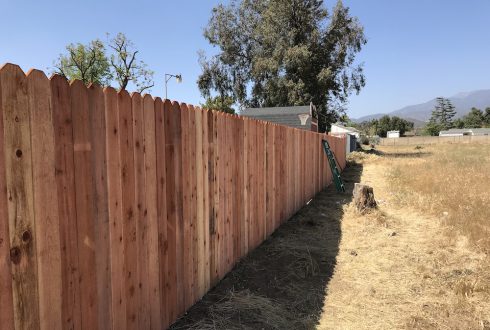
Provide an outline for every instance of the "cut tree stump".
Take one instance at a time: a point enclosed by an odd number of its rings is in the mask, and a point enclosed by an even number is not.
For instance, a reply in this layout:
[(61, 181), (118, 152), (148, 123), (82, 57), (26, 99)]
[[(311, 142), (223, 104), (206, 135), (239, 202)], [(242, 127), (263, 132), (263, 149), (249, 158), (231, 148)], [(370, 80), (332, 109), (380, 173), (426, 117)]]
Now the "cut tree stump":
[(368, 210), (377, 208), (377, 204), (375, 200), (374, 195), (373, 188), (369, 186), (359, 183), (355, 183), (353, 192), (354, 202), (357, 210), (362, 213)]

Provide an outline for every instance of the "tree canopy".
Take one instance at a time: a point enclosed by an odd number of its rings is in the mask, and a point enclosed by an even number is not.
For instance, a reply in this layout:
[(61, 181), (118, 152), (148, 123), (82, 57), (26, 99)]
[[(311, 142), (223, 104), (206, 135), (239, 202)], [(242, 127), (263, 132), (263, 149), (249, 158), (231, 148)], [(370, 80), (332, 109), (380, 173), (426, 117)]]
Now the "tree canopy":
[(70, 80), (78, 79), (83, 81), (86, 84), (94, 83), (102, 86), (109, 86), (112, 84), (117, 84), (120, 90), (125, 90), (129, 83), (133, 83), (139, 93), (153, 87), (153, 71), (149, 70), (144, 62), (139, 59), (138, 52), (135, 48), (133, 43), (122, 33), (118, 33), (115, 37), (108, 40), (107, 46), (97, 38), (87, 44), (69, 44), (66, 48), (66, 53), (60, 55), (54, 64), (53, 73), (59, 74)]
[(378, 119), (369, 120), (356, 125), (364, 134), (369, 136), (373, 135), (377, 135), (381, 137), (386, 137), (388, 131), (397, 130), (399, 131), (401, 136), (406, 132), (414, 128), (414, 123), (401, 118), (396, 116), (390, 117), (389, 115), (385, 115)]
[(207, 98), (205, 103), (200, 106), (205, 109), (221, 111), (226, 113), (235, 114), (235, 111), (233, 107), (234, 102), (233, 98), (229, 97), (228, 96), (223, 98), (220, 96), (214, 96), (216, 97), (211, 97)]
[(94, 83), (103, 86), (109, 85), (112, 78), (112, 75), (109, 62), (106, 55), (106, 49), (104, 43), (98, 39), (97, 39), (85, 44), (77, 43), (73, 43), (66, 46), (66, 54), (61, 54), (54, 64), (54, 72), (63, 76), (71, 80), (76, 79), (83, 81), (85, 84)]
[(448, 130), (454, 126), (453, 119), (456, 114), (455, 108), (450, 100), (439, 96), (436, 100), (436, 104), (428, 124), (426, 125), (426, 129), (427, 133), (434, 136), (438, 135), (440, 131), (444, 130)]
[(350, 15), (348, 8), (339, 0), (330, 15), (321, 0), (233, 0), (229, 5), (219, 5), (214, 8), (204, 34), (210, 44), (219, 48), (219, 53), (207, 58), (203, 53), (200, 58), (202, 73), (198, 79), (198, 85), (204, 97), (209, 97), (213, 92), (223, 97), (229, 97), (244, 106), (255, 107), (305, 105), (313, 102), (318, 109), (320, 126), (324, 127), (329, 123), (336, 121), (343, 112), (349, 95), (353, 92), (359, 92), (365, 83), (362, 65), (354, 63), (356, 56), (366, 42), (363, 28), (358, 19)]

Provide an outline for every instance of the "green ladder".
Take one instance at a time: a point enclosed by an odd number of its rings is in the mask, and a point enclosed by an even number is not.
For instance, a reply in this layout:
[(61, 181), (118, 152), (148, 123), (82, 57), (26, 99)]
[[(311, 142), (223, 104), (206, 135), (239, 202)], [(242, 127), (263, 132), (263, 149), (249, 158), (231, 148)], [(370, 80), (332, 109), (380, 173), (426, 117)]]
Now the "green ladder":
[(336, 160), (334, 154), (330, 148), (328, 141), (322, 139), (322, 142), (323, 148), (326, 154), (329, 161), (329, 163), (333, 176), (333, 181), (334, 181), (337, 192), (345, 192), (345, 188), (338, 169)]

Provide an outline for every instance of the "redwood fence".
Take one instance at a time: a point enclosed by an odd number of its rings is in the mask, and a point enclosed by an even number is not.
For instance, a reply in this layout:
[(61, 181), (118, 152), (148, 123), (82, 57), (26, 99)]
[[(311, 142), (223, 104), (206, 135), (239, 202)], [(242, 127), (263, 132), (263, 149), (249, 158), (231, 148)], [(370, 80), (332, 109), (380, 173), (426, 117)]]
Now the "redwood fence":
[(320, 143), (322, 138), (328, 139), (343, 169), (345, 165), (345, 140), (231, 115), (206, 110), (137, 93), (117, 92), (113, 88), (85, 87), (79, 80), (70, 84), (59, 75), (48, 79), (41, 71), (31, 70), (26, 76), (18, 66), (7, 64), (0, 68), (0, 268), (0, 329), (162, 329), (171, 324), (223, 277), (239, 259), (257, 246), (331, 181), (331, 173)]

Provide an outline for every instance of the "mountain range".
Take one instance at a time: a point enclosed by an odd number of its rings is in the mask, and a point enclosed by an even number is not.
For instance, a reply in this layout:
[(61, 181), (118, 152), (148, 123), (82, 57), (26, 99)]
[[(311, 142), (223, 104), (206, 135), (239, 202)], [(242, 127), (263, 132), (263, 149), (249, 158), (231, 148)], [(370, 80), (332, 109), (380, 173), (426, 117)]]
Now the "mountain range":
[[(385, 115), (400, 117), (410, 121), (413, 121), (416, 127), (423, 126), (430, 118), (435, 105), (436, 105), (436, 98), (424, 103), (414, 105), (410, 105), (389, 113), (380, 113), (364, 116), (353, 121), (357, 122), (361, 122), (379, 118)], [(469, 92), (465, 92), (459, 93), (449, 98), (457, 111), (456, 118), (462, 117), (469, 112), (472, 107), (474, 107), (483, 110), (487, 107), (490, 107), (490, 89), (480, 90)]]

